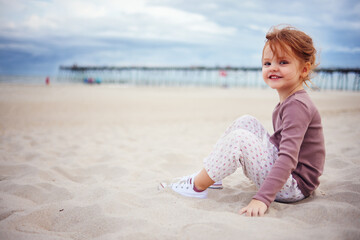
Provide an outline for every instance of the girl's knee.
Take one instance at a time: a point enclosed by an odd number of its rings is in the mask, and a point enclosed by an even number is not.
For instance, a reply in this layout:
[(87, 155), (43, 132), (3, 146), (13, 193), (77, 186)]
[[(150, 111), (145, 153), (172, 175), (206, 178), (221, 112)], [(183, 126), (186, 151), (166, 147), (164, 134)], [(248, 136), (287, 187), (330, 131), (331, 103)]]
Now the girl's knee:
[(237, 126), (235, 127), (238, 128), (247, 129), (248, 124), (254, 121), (255, 120), (256, 120), (253, 116), (249, 115), (244, 115), (238, 118), (234, 121), (233, 126)]
[(249, 122), (255, 119), (253, 116), (249, 115), (245, 114), (247, 115), (243, 115), (239, 117), (234, 121), (237, 123), (242, 123)]
[(247, 115), (244, 115), (238, 118), (238, 121), (251, 122), (251, 121), (256, 120), (256, 118), (250, 115), (246, 114)]

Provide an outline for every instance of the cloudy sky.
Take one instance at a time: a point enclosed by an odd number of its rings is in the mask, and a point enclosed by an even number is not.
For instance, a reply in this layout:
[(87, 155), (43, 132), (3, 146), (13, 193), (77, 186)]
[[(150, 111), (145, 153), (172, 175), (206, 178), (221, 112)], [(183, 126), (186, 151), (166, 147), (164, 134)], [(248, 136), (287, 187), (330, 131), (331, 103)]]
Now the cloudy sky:
[(271, 26), (283, 23), (290, 24), (311, 35), (320, 53), (320, 62), (322, 67), (360, 67), (360, 0), (307, 0), (299, 1), (279, 0), (193, 0), (79, 0), (0, 0), (0, 74), (56, 74), (60, 65), (105, 65), (188, 66), (192, 65), (221, 66), (260, 66), (260, 58), (266, 32)]

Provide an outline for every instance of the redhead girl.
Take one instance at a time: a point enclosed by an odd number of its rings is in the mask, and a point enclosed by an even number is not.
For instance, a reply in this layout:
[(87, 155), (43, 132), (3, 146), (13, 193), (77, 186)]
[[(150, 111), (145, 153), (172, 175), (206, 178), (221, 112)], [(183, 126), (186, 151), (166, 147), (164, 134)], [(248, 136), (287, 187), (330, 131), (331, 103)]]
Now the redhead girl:
[(277, 91), (279, 98), (279, 102), (274, 109), (272, 117), (274, 132), (271, 136), (257, 119), (248, 115), (240, 117), (232, 123), (215, 145), (213, 150), (204, 160), (204, 168), (192, 175), (183, 177), (170, 185), (172, 190), (184, 196), (199, 198), (207, 198), (208, 188), (222, 188), (222, 179), (235, 172), (237, 168), (241, 167), (244, 173), (256, 186), (258, 190), (247, 206), (243, 207), (238, 213), (248, 216), (263, 216), (273, 201), (289, 203), (299, 201), (311, 195), (319, 185), (319, 178), (323, 171), (325, 156), (324, 140), (320, 114), (303, 87), (310, 78), (312, 72), (316, 66), (315, 59), (316, 52), (311, 38), (307, 34), (292, 27), (285, 27), (281, 29), (273, 27), (267, 34), (262, 56), (262, 75), (266, 84)]

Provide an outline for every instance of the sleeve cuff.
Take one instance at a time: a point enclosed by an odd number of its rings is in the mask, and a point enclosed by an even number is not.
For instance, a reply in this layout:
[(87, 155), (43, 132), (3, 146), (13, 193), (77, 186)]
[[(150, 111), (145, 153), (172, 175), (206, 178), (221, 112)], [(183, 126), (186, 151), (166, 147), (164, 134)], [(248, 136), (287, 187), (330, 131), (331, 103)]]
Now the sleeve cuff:
[(258, 196), (257, 194), (252, 198), (258, 200), (264, 203), (265, 203), (268, 208), (270, 207), (271, 202), (260, 196)]

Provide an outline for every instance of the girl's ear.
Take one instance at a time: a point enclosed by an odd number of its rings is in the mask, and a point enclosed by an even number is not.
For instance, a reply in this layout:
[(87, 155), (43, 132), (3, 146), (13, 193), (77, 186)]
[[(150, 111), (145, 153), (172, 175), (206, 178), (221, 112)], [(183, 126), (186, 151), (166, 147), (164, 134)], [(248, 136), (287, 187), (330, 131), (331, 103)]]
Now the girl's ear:
[(310, 62), (306, 62), (303, 67), (301, 73), (301, 77), (303, 78), (307, 77), (310, 71), (311, 67), (311, 66)]

